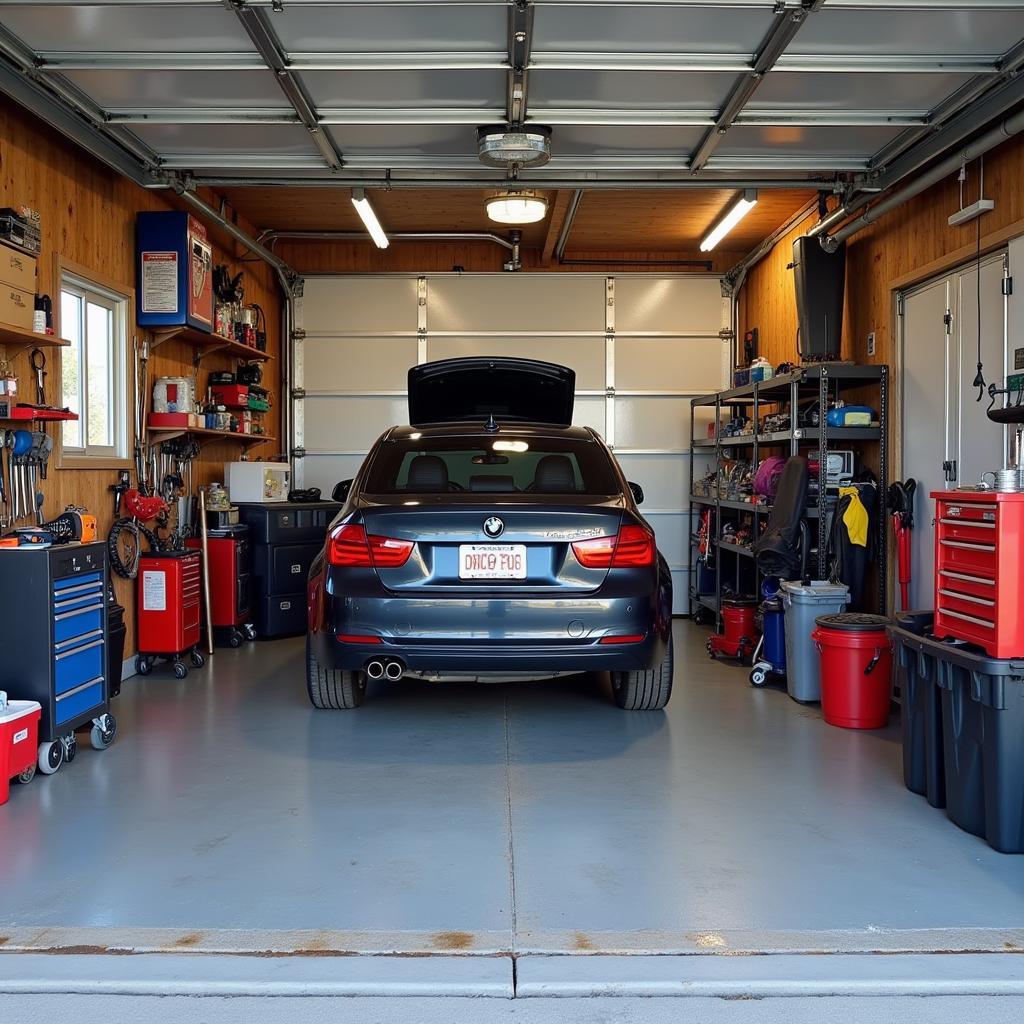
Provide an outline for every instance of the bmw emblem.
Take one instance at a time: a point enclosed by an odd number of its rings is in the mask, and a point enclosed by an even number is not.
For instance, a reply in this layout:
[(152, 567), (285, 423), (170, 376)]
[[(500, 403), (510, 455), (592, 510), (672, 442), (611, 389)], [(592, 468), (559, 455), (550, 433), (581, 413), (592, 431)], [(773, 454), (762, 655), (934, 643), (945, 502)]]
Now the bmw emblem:
[(495, 516), (491, 516), (484, 521), (483, 528), (485, 534), (491, 538), (496, 538), (500, 536), (504, 529), (504, 524), (502, 520)]

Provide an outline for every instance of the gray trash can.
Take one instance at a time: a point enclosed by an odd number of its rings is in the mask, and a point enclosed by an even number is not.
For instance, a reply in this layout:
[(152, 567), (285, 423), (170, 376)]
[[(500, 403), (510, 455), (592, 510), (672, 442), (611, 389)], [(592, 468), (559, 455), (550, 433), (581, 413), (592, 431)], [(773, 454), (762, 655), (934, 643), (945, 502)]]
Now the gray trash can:
[(781, 589), (785, 618), (785, 636), (787, 667), (787, 689), (790, 697), (799, 702), (812, 702), (821, 700), (819, 654), (811, 638), (817, 616), (842, 613), (849, 603), (849, 588), (843, 584), (833, 584), (826, 581), (812, 581), (808, 583), (782, 582)]

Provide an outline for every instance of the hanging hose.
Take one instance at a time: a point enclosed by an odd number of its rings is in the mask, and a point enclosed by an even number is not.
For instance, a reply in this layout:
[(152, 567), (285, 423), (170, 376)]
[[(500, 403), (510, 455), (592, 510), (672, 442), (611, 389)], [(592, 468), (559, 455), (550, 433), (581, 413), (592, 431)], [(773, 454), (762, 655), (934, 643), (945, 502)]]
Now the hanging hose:
[(114, 522), (108, 535), (107, 542), (108, 557), (111, 570), (125, 580), (137, 578), (141, 549), (139, 536), (146, 538), (150, 552), (159, 552), (162, 548), (160, 541), (150, 529), (133, 517), (122, 517)]

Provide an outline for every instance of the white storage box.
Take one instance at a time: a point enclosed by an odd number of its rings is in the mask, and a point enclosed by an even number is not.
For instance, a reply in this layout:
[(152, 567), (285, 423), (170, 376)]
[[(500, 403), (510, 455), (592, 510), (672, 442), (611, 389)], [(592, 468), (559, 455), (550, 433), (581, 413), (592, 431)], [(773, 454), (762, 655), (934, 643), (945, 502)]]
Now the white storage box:
[(241, 502), (282, 502), (287, 501), (290, 485), (290, 466), (286, 463), (252, 462), (225, 462), (225, 484), (230, 500), (234, 504)]

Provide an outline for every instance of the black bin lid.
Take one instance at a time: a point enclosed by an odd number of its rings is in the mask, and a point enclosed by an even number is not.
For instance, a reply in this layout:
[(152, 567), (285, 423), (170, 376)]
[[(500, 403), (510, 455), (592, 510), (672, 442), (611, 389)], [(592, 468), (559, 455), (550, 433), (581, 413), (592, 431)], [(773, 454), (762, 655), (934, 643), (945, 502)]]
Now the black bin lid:
[(864, 613), (838, 613), (820, 616), (815, 619), (816, 623), (819, 627), (848, 632), (862, 632), (883, 630), (891, 624), (891, 620), (886, 616)]

